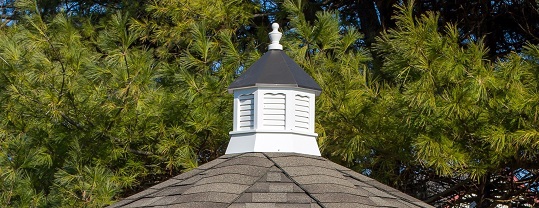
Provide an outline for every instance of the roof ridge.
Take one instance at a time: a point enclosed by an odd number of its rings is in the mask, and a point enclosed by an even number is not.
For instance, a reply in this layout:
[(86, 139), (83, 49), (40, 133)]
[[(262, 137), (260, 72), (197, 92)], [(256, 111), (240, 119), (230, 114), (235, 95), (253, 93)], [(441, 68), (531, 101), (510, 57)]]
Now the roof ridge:
[(286, 60), (284, 56), (285, 55), (286, 55), (283, 51), (280, 55), (283, 59), (285, 62), (286, 67), (287, 65), (288, 70), (287, 70), (291, 75), (292, 79), (293, 79), (297, 86), (298, 88), (299, 86), (299, 84), (294, 74), (293, 72), (292, 74), (292, 70), (289, 64)]
[(283, 170), (283, 168), (278, 165), (274, 160), (264, 153), (262, 153), (265, 157), (273, 163), (274, 163), (275, 167), (276, 167), (288, 178), (303, 191), (304, 191), (304, 193), (317, 203), (320, 207), (325, 208), (325, 207), (317, 198), (313, 196), (303, 187), (302, 187), (300, 183), (299, 183), (290, 176), (287, 172)]
[[(407, 198), (400, 196), (396, 195), (390, 191), (382, 191), (384, 190), (379, 188), (379, 187), (372, 184), (367, 184), (379, 190), (400, 200), (402, 200), (409, 203), (415, 204), (414, 201), (412, 201)], [(365, 183), (367, 182), (363, 181), (357, 177), (345, 172), (341, 170), (336, 170), (339, 172), (361, 182)], [(360, 173), (353, 170), (351, 170), (366, 177), (372, 179), (372, 181), (374, 181), (379, 182), (369, 177), (364, 175)], [(408, 194), (396, 189), (394, 189), (400, 192), (409, 196)], [(391, 187), (389, 188), (394, 188), (392, 187)], [(383, 185), (385, 185), (384, 183)]]
[[(247, 188), (244, 190), (240, 193), (239, 193), (237, 197), (229, 203), (227, 207), (229, 207), (241, 197), (249, 188)], [(251, 186), (255, 184), (255, 183), (265, 176), (265, 174), (261, 174), (261, 176), (255, 180), (254, 181), (253, 183), (248, 186)], [(267, 170), (271, 169), (271, 166), (267, 168)]]

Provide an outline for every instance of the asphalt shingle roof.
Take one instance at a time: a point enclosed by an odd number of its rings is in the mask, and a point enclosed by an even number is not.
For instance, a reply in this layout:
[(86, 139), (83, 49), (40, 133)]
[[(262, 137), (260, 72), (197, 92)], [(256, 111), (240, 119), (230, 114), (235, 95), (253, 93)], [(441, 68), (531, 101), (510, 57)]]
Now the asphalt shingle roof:
[(317, 84), (315, 80), (311, 77), (295, 62), (281, 50), (269, 50), (228, 87), (229, 90), (234, 89), (261, 85), (286, 86), (298, 87), (321, 91), (321, 87)]
[(292, 153), (242, 153), (222, 156), (193, 170), (179, 175), (141, 192), (126, 198), (109, 207), (166, 207), (199, 208), (219, 208), (223, 207), (244, 208), (291, 207), (297, 208), (334, 207), (342, 208), (351, 207), (355, 208), (368, 207), (433, 207), (421, 201), (363, 175), (321, 157)]

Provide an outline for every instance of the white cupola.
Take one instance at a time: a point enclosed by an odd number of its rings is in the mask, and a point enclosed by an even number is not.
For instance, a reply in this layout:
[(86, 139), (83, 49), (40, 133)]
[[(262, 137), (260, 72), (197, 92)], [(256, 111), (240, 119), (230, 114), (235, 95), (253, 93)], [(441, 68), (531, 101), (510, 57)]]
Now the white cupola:
[(231, 138), (225, 154), (252, 152), (287, 152), (321, 156), (316, 140), (318, 135), (314, 132), (315, 104), (315, 97), (321, 93), (321, 88), (303, 69), (282, 51), (283, 47), (279, 42), (282, 35), (278, 30), (279, 25), (273, 22), (272, 27), (273, 31), (269, 33), (271, 43), (268, 47), (268, 51), (228, 87), (229, 92), (234, 94), (234, 108), (233, 129), (230, 133)]

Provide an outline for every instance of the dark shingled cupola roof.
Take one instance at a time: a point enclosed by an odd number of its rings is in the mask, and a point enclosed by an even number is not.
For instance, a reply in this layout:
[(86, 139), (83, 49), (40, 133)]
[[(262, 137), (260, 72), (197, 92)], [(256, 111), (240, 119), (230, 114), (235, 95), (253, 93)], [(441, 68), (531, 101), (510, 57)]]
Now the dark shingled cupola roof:
[(363, 175), (318, 156), (293, 153), (242, 153), (225, 155), (188, 172), (184, 173), (127, 198), (109, 207), (167, 207), (190, 208), (264, 208), (268, 207), (311, 208), (322, 207), (333, 208), (392, 207), (400, 208), (417, 207), (433, 207), (421, 201)]
[(285, 86), (298, 87), (321, 91), (321, 87), (296, 63), (281, 50), (269, 50), (257, 61), (228, 87), (229, 90), (234, 89), (256, 86), (263, 85), (269, 86), (273, 85), (278, 86)]

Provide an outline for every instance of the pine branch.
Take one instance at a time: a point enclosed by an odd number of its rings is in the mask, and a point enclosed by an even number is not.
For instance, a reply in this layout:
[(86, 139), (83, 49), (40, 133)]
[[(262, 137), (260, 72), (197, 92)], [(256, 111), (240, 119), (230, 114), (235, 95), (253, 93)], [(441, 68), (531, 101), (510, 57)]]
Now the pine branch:
[(434, 202), (440, 199), (441, 198), (445, 197), (458, 189), (466, 185), (471, 181), (469, 180), (463, 180), (448, 189), (444, 190), (444, 191), (431, 196), (424, 200), (422, 200), (426, 203), (432, 204)]

